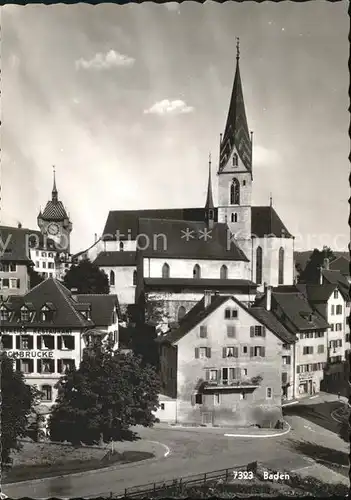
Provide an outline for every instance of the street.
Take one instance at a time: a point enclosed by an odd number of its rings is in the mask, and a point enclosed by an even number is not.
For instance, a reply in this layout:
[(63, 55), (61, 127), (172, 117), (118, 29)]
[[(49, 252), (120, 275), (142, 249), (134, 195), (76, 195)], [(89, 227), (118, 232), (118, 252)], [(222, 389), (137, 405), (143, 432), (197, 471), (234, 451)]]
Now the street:
[[(307, 470), (317, 462), (323, 463), (323, 456), (334, 457), (332, 461), (338, 463), (337, 472), (347, 476), (347, 469), (344, 465), (348, 463), (348, 445), (336, 435), (338, 423), (329, 416), (335, 408), (342, 406), (337, 402), (324, 402), (323, 400), (288, 406), (284, 410), (286, 421), (292, 426), (289, 433), (278, 437), (250, 438), (225, 437), (226, 430), (218, 428), (200, 429), (187, 429), (157, 426), (153, 429), (143, 428), (137, 429), (141, 438), (161, 443), (170, 449), (169, 454), (161, 459), (121, 466), (82, 474), (4, 486), (3, 490), (10, 498), (18, 498), (28, 496), (33, 498), (106, 496), (112, 493), (123, 493), (125, 488), (158, 481), (162, 481), (241, 465), (245, 466), (255, 460), (276, 471), (290, 471)], [(329, 467), (335, 471), (335, 465)]]

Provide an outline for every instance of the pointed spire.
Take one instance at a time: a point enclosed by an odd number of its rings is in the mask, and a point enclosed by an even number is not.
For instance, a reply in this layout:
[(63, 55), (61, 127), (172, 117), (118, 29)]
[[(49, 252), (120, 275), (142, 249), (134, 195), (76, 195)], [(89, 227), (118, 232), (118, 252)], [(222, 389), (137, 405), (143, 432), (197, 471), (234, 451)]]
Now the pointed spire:
[(236, 67), (233, 87), (226, 124), (220, 149), (220, 172), (229, 160), (235, 147), (242, 162), (248, 171), (252, 172), (252, 147), (250, 134), (247, 123), (242, 87), (239, 62), (240, 58), (240, 51), (239, 38), (237, 38), (236, 47)]
[(270, 207), (272, 207), (272, 191), (270, 194)]
[(211, 169), (211, 153), (209, 153), (209, 172), (208, 183), (207, 196), (205, 208), (208, 209), (213, 209), (214, 207), (212, 191)]
[(52, 196), (52, 200), (53, 202), (57, 202), (58, 200), (58, 192), (56, 186), (55, 168), (55, 166), (53, 166), (53, 183)]

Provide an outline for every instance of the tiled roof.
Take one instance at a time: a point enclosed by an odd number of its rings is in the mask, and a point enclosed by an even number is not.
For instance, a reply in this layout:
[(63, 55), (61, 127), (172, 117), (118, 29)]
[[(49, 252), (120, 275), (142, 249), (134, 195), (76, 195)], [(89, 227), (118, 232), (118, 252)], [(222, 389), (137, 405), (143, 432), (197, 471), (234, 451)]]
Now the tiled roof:
[[(241, 261), (249, 261), (244, 253), (233, 243), (229, 246), (227, 243), (227, 233), (228, 229), (227, 224), (215, 223), (209, 237), (205, 240), (203, 236), (207, 226), (205, 222), (153, 219), (139, 219), (139, 234), (146, 235), (146, 239), (149, 243), (146, 249), (142, 250), (142, 254), (147, 257), (164, 257), (202, 259)], [(139, 244), (144, 246), (145, 236)], [(186, 238), (185, 234), (192, 235)]]
[(306, 290), (307, 296), (309, 301), (315, 303), (326, 303), (329, 299), (332, 294), (337, 287), (335, 284), (312, 285), (306, 285)]
[[(298, 331), (322, 329), (328, 328), (328, 324), (312, 307), (309, 303), (306, 296), (301, 293), (276, 293), (273, 290), (272, 297), (272, 301), (279, 305), (282, 311)], [(279, 320), (290, 330), (289, 325), (285, 323), (284, 317)], [(309, 316), (312, 315), (312, 321), (309, 321)]]
[(105, 252), (100, 252), (94, 262), (97, 266), (102, 267), (106, 266), (107, 267), (132, 266), (136, 266), (136, 260), (137, 252), (117, 251), (108, 252), (104, 251)]
[(47, 220), (60, 221), (66, 218), (68, 218), (66, 211), (62, 202), (60, 201), (56, 201), (49, 200), (47, 203), (45, 208), (41, 216), (44, 220)]
[(56, 249), (54, 241), (48, 238), (46, 240), (40, 231), (27, 228), (22, 228), (6, 226), (0, 226), (0, 236), (3, 246), (8, 242), (3, 256), (1, 256), (1, 261), (13, 261), (22, 262), (20, 261), (30, 262), (30, 249), (50, 250), (54, 250)]
[(224, 296), (216, 295), (212, 297), (210, 305), (205, 309), (205, 305), (204, 298), (197, 303), (184, 317), (180, 322), (178, 328), (169, 331), (157, 338), (157, 342), (167, 342), (174, 343), (182, 338), (204, 319), (224, 303), (230, 300), (234, 301), (235, 303), (258, 321), (269, 329), (273, 333), (286, 343), (291, 343), (296, 340), (295, 335), (292, 335), (277, 319), (273, 314), (261, 307), (254, 307), (248, 308), (236, 298), (232, 296)]
[(257, 237), (262, 238), (267, 235), (272, 235), (276, 237), (281, 237), (292, 238), (292, 236), (287, 229), (276, 212), (273, 207), (269, 206), (257, 206), (251, 208), (251, 229), (252, 235)]
[(347, 300), (349, 300), (350, 285), (347, 279), (341, 272), (337, 271), (328, 270), (324, 270), (322, 271), (323, 277), (325, 282), (332, 284), (339, 285), (340, 292), (342, 293), (343, 297)]
[(237, 291), (254, 293), (258, 285), (248, 280), (238, 279), (204, 279), (182, 278), (144, 278), (145, 290), (156, 289), (164, 290), (169, 289), (196, 290), (200, 289), (217, 290), (217, 289), (226, 290), (233, 293)]
[(95, 325), (95, 326), (99, 327), (109, 325), (111, 324), (112, 316), (113, 312), (116, 307), (118, 315), (119, 311), (119, 305), (117, 295), (109, 294), (80, 294), (75, 296), (77, 301), (80, 303), (89, 304), (91, 305), (91, 318)]
[[(33, 321), (29, 324), (34, 327), (52, 326), (56, 327), (75, 328), (80, 328), (93, 326), (93, 322), (86, 320), (75, 308), (71, 293), (58, 281), (52, 278), (48, 278), (28, 292), (27, 294), (21, 297), (10, 297), (9, 302), (14, 304), (14, 308), (18, 311), (21, 306), (28, 302), (32, 303), (38, 313), (44, 304), (48, 302), (52, 303), (55, 308), (54, 318), (52, 322), (43, 322), (38, 320), (38, 314), (35, 315)], [(2, 326), (18, 324), (17, 319), (9, 323), (3, 321)]]
[(333, 271), (338, 271), (342, 274), (346, 276), (350, 276), (350, 259), (347, 258), (343, 256), (339, 256), (341, 257), (338, 257), (329, 264), (329, 269)]

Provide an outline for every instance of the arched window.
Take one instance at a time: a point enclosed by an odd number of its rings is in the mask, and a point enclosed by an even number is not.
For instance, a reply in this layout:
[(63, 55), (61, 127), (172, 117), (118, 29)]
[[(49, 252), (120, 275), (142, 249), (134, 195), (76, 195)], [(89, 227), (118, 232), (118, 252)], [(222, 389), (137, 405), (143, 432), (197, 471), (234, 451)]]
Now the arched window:
[(52, 401), (52, 386), (48, 385), (43, 385), (41, 388), (41, 392), (43, 393), (42, 398), (43, 401)]
[(256, 251), (256, 282), (258, 285), (262, 284), (262, 248), (259, 246)]
[(197, 264), (196, 264), (193, 269), (193, 278), (196, 279), (200, 279), (201, 277), (201, 269), (199, 265)]
[(177, 317), (179, 323), (185, 315), (186, 314), (186, 310), (184, 306), (180, 306), (178, 310), (178, 314)]
[(237, 222), (238, 220), (238, 214), (236, 213), (232, 213), (231, 216), (231, 222)]
[(233, 159), (233, 166), (238, 166), (238, 155), (235, 153), (234, 152)]
[(162, 268), (162, 278), (166, 279), (170, 277), (170, 266), (166, 263), (165, 262)]
[(113, 270), (111, 270), (110, 273), (110, 286), (115, 286), (115, 274)]
[(124, 250), (124, 245), (123, 241), (120, 241), (119, 244), (119, 250), (122, 251)]
[(231, 184), (230, 189), (230, 204), (233, 205), (239, 205), (240, 203), (240, 185), (239, 181), (235, 178), (234, 178)]
[(279, 250), (279, 255), (278, 274), (278, 284), (280, 285), (284, 284), (284, 249), (281, 247)]
[(228, 269), (226, 265), (222, 265), (220, 271), (220, 279), (227, 279), (228, 277)]
[(133, 272), (133, 286), (136, 286), (137, 282), (137, 272), (135, 269)]

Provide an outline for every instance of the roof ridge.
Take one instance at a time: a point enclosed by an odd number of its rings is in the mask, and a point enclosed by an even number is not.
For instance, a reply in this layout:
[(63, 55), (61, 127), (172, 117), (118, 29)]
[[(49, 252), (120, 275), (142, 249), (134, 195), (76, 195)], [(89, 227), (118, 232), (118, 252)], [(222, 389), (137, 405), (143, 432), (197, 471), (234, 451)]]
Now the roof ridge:
[(78, 312), (67, 296), (60, 287), (61, 286), (57, 286), (58, 284), (58, 282), (54, 279), (52, 277), (52, 279), (56, 286), (59, 291), (64, 298), (67, 303), (73, 311), (76, 316), (81, 324), (83, 325), (81, 326), (88, 326), (86, 325), (85, 325), (83, 320)]

